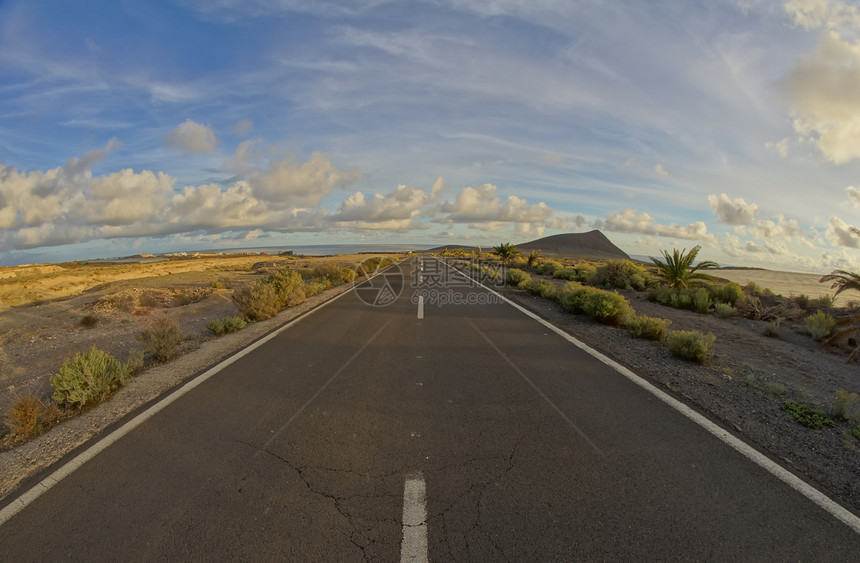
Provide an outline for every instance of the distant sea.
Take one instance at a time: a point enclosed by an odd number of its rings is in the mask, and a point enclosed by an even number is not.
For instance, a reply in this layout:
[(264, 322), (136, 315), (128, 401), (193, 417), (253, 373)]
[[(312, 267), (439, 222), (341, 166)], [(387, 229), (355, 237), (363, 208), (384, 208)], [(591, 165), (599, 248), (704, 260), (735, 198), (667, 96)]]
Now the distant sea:
[[(426, 250), (439, 245), (433, 245), (383, 244), (370, 244), (364, 245), (357, 244), (353, 245), (320, 245), (286, 246), (223, 249), (219, 251), (227, 253), (256, 253), (277, 254), (281, 252), (292, 251), (294, 255), (321, 256), (340, 254), (352, 254), (374, 252), (384, 253), (389, 252), (401, 252)], [(214, 252), (211, 249), (198, 252)]]

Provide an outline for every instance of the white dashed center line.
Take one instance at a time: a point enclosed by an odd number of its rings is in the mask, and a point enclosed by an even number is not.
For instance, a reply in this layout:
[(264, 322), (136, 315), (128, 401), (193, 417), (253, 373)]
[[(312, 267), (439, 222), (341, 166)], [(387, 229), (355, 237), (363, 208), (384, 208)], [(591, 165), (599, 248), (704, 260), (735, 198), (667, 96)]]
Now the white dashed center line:
[(419, 473), (408, 475), (405, 482), (403, 512), (403, 536), (401, 548), (401, 562), (428, 562), (428, 547), (426, 513), (426, 487), (423, 474)]
[(419, 319), (423, 319), (424, 317), (424, 301), (423, 296), (419, 296), (418, 301), (417, 318)]

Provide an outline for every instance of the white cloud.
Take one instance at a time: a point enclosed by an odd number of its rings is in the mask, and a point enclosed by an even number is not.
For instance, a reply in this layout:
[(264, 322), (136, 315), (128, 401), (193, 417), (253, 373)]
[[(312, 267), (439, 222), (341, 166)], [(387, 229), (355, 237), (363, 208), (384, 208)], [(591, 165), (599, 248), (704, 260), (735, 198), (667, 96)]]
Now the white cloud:
[(789, 101), (796, 119), (794, 125), (796, 132), (804, 138), (816, 144), (827, 160), (836, 164), (841, 164), (860, 157), (860, 44), (843, 40), (837, 32), (833, 31), (824, 34), (818, 47), (811, 55), (801, 57), (779, 84)]
[(68, 158), (63, 168), (65, 173), (73, 177), (86, 173), (110, 154), (119, 148), (122, 144), (116, 138), (112, 138), (102, 149), (97, 149), (89, 151), (80, 158), (72, 157)]
[(707, 232), (707, 227), (704, 222), (699, 221), (685, 225), (661, 225), (646, 212), (639, 214), (633, 209), (627, 209), (619, 213), (608, 213), (604, 219), (599, 219), (593, 222), (592, 226), (597, 229), (625, 233), (634, 233), (667, 237), (672, 237), (689, 240), (701, 241), (713, 244), (717, 242), (717, 238)]
[(860, 263), (858, 263), (856, 256), (845, 251), (843, 250), (834, 253), (826, 252), (821, 255), (821, 263), (825, 270), (834, 270), (839, 269), (851, 271), (858, 271), (860, 268)]
[(337, 189), (344, 188), (356, 182), (363, 175), (356, 167), (345, 171), (337, 169), (324, 153), (314, 152), (306, 162), (299, 163), (290, 158), (270, 161), (268, 171), (253, 174), (249, 180), (254, 196), (280, 208), (316, 206), (325, 197)]
[(211, 127), (194, 122), (190, 118), (185, 121), (167, 135), (165, 139), (166, 146), (180, 148), (184, 154), (207, 153), (214, 152), (217, 141), (214, 132)]
[(843, 220), (835, 216), (831, 216), (826, 235), (828, 239), (833, 245), (843, 247), (856, 249), (860, 248), (860, 236), (852, 232), (850, 226)]
[(490, 184), (485, 184), (477, 187), (465, 187), (457, 195), (454, 202), (445, 201), (440, 207), (441, 215), (439, 221), (445, 223), (465, 223), (484, 230), (498, 230), (498, 225), (505, 225), (509, 223), (526, 223), (543, 224), (552, 218), (553, 210), (543, 202), (529, 205), (526, 200), (514, 195), (508, 196), (507, 200), (503, 202), (501, 198), (496, 196), (497, 186)]
[[(257, 229), (286, 232), (330, 230), (326, 210), (315, 208), (322, 198), (336, 188), (347, 186), (361, 176), (357, 169), (342, 171), (333, 166), (325, 155), (315, 152), (307, 162), (298, 163), (290, 159), (272, 161), (267, 171), (234, 183), (225, 189), (215, 184), (184, 187), (180, 193), (174, 193), (175, 179), (162, 172), (124, 170), (94, 177), (88, 168), (98, 161), (99, 151), (92, 151), (79, 159), (68, 159), (66, 166), (46, 171), (23, 172), (0, 164), (0, 250), (4, 251), (81, 242), (98, 239), (155, 236), (202, 231), (216, 232), (230, 229), (247, 231)], [(110, 142), (102, 154), (113, 146)]]
[(262, 160), (263, 156), (261, 152), (254, 149), (260, 140), (250, 139), (241, 142), (237, 147), (234, 157), (224, 162), (221, 166), (221, 170), (245, 176), (260, 170), (257, 163)]
[(340, 225), (363, 229), (403, 230), (422, 227), (414, 221), (422, 212), (423, 208), (433, 200), (433, 196), (422, 189), (415, 187), (400, 185), (392, 192), (386, 195), (376, 194), (369, 198), (359, 191), (348, 197), (340, 206), (336, 213), (330, 216), (330, 220), (336, 222)]
[(670, 175), (661, 162), (653, 165), (646, 164), (635, 158), (631, 158), (625, 161), (621, 169), (623, 172), (637, 176), (644, 176), (662, 180), (668, 178)]
[(854, 207), (860, 207), (860, 189), (854, 186), (849, 186), (845, 188), (846, 195), (848, 196), (849, 200)]
[(809, 30), (820, 29), (838, 29), (844, 27), (853, 28), (860, 27), (860, 10), (858, 6), (831, 0), (791, 0), (784, 5), (785, 11), (793, 18), (795, 25)]
[(770, 220), (761, 220), (757, 221), (753, 229), (753, 233), (759, 238), (768, 239), (777, 238), (787, 240), (795, 238), (804, 239), (804, 230), (795, 219), (787, 220), (783, 215), (777, 215), (777, 222)]
[(708, 200), (715, 214), (721, 222), (730, 225), (752, 225), (755, 220), (756, 212), (758, 208), (757, 204), (747, 204), (744, 199), (738, 198), (732, 201), (724, 192), (718, 197), (712, 194), (708, 196)]
[(167, 206), (167, 198), (173, 193), (173, 181), (167, 174), (148, 171), (137, 173), (130, 169), (125, 169), (118, 172), (93, 178), (79, 202), (80, 208), (78, 216), (84, 219), (86, 223), (111, 226), (129, 225), (156, 217), (162, 214)]

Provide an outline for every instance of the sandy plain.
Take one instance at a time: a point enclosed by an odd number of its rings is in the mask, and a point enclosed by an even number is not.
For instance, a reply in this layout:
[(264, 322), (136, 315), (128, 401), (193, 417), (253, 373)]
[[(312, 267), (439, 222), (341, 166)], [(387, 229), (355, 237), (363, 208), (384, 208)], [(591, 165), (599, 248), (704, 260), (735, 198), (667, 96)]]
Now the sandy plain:
[[(833, 295), (834, 291), (830, 287), (829, 283), (820, 284), (821, 274), (813, 274), (757, 269), (735, 269), (725, 268), (715, 271), (716, 276), (745, 285), (752, 282), (763, 288), (767, 288), (778, 294), (787, 297), (802, 295), (814, 298)], [(835, 305), (844, 306), (852, 300), (860, 300), (860, 295), (852, 295), (848, 292), (840, 295), (836, 298)]]

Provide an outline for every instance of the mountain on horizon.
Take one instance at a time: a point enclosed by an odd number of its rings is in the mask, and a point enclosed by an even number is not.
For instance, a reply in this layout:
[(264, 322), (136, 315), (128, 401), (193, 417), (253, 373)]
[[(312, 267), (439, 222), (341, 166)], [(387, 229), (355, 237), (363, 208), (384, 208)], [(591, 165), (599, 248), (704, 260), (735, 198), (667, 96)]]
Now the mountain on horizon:
[[(594, 230), (584, 233), (567, 233), (549, 236), (515, 245), (517, 249), (525, 253), (540, 249), (542, 255), (550, 257), (573, 257), (611, 259), (630, 259), (629, 255), (615, 245), (599, 230)], [(445, 245), (428, 250), (428, 252), (436, 252), (446, 249), (453, 249), (462, 248), (466, 250), (478, 250), (475, 246), (452, 245)]]

